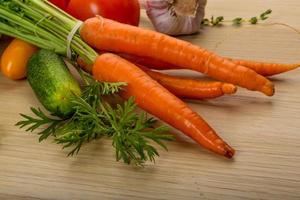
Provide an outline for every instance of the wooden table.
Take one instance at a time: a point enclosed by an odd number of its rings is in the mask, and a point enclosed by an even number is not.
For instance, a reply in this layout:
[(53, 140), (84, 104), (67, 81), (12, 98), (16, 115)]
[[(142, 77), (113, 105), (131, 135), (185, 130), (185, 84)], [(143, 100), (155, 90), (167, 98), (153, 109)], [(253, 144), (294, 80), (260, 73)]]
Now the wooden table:
[[(26, 81), (13, 82), (0, 75), (0, 199), (85, 199), (189, 199), (273, 199), (283, 200), (300, 199), (300, 70), (271, 78), (276, 83), (277, 94), (271, 98), (242, 89), (234, 96), (223, 97), (216, 100), (204, 101), (190, 101), (189, 105), (199, 112), (237, 151), (235, 159), (230, 161), (219, 157), (204, 150), (185, 137), (178, 137), (178, 141), (168, 144), (169, 152), (160, 151), (161, 155), (155, 165), (149, 164), (144, 168), (136, 168), (115, 162), (110, 141), (104, 140), (98, 141), (84, 147), (78, 156), (71, 158), (66, 158), (66, 151), (62, 151), (61, 147), (49, 141), (38, 144), (36, 134), (29, 134), (13, 126), (20, 118), (18, 113), (29, 113), (29, 106), (40, 106)], [(238, 28), (228, 26), (217, 28), (205, 28), (201, 34), (183, 37), (185, 39), (214, 51), (225, 56), (273, 61), (288, 63), (300, 61), (300, 36), (284, 26), (255, 25)], [(210, 0), (207, 9), (208, 17), (212, 14), (223, 15), (227, 18), (238, 16), (250, 17), (271, 7), (274, 12), (268, 23), (283, 22), (300, 29), (300, 0), (268, 0), (264, 1), (256, 0), (246, 2), (242, 0)], [(143, 26), (150, 26), (145, 16), (142, 20)], [(199, 76), (195, 73), (184, 72), (189, 76)]]

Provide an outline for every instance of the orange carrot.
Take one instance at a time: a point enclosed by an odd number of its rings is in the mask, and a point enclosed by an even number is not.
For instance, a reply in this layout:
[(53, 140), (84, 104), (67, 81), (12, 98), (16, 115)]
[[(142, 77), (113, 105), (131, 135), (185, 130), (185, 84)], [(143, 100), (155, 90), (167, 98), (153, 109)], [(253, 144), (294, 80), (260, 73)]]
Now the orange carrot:
[(135, 64), (145, 66), (148, 68), (153, 69), (160, 70), (177, 69), (183, 69), (183, 67), (181, 67), (165, 62), (155, 59), (147, 57), (144, 57), (132, 55), (124, 53), (120, 53), (116, 54), (123, 58)]
[[(271, 63), (256, 61), (238, 59), (226, 58), (239, 65), (240, 65), (251, 69), (263, 76), (271, 76), (279, 74), (290, 71), (296, 69), (300, 67), (300, 63), (292, 64), (283, 64)], [(147, 67), (151, 69), (161, 70), (176, 69), (184, 69), (184, 67), (180, 67), (169, 63), (154, 59), (146, 57), (142, 57), (128, 54), (124, 53), (118, 53), (118, 55), (136, 64), (142, 65)]]
[(193, 139), (202, 146), (216, 153), (224, 156), (230, 158), (233, 156), (235, 151), (218, 136), (215, 132), (198, 114), (194, 112), (183, 102), (155, 81), (139, 68), (137, 66), (122, 58), (113, 54), (106, 53), (99, 56), (96, 60), (93, 67), (93, 75), (96, 80), (110, 82), (125, 82), (128, 84), (121, 94), (123, 98), (127, 99), (133, 95), (138, 106), (176, 128), (184, 133)]
[(283, 64), (269, 63), (263, 62), (253, 61), (238, 59), (231, 59), (232, 61), (238, 65), (241, 65), (252, 69), (258, 73), (264, 76), (271, 76), (275, 75), (289, 71), (293, 70), (299, 67), (300, 65), (300, 63), (294, 64)]
[(93, 65), (89, 65), (80, 57), (78, 57), (76, 61), (79, 66), (85, 71), (90, 73), (91, 71), (92, 73), (92, 69)]
[[(155, 80), (177, 97), (183, 98), (196, 99), (207, 99), (216, 98), (222, 96), (226, 94), (233, 94), (237, 92), (237, 87), (233, 85), (228, 83), (216, 82), (204, 82), (194, 79), (181, 77), (177, 77), (153, 71), (148, 68), (141, 65), (136, 64), (138, 67), (148, 74), (151, 78)], [(91, 72), (92, 66), (87, 65), (80, 57), (77, 60), (77, 62), (81, 68), (88, 72)]]
[(110, 20), (99, 17), (87, 19), (81, 28), (80, 32), (83, 39), (94, 48), (114, 52), (122, 52), (140, 56), (148, 57), (163, 61), (175, 65), (204, 73), (216, 79), (246, 88), (250, 90), (260, 91), (271, 97), (274, 93), (274, 84), (264, 77), (258, 74), (254, 71), (245, 67), (238, 65), (227, 59), (214, 54), (206, 50), (192, 44), (157, 32), (123, 24)]
[(224, 95), (225, 94), (232, 94), (237, 91), (237, 87), (231, 84), (219, 82), (204, 82), (194, 79), (187, 78), (181, 77), (176, 77), (165, 74), (158, 72), (153, 71), (140, 65), (137, 66), (148, 74), (148, 75), (159, 83), (167, 89), (177, 97), (193, 99), (205, 99), (216, 98)]

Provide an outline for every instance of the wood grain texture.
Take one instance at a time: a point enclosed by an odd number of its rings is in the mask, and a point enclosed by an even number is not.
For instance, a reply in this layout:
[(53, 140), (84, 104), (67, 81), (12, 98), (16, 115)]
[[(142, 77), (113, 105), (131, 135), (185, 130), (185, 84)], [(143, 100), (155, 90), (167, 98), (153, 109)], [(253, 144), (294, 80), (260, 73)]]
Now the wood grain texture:
[[(61, 147), (49, 141), (38, 144), (37, 136), (17, 129), (14, 124), (20, 119), (18, 113), (29, 113), (29, 106), (40, 106), (26, 81), (13, 82), (0, 75), (0, 199), (34, 200), (103, 199), (181, 199), (185, 200), (200, 199), (249, 199), (287, 200), (300, 199), (300, 70), (273, 77), (276, 87), (276, 95), (271, 98), (255, 93), (240, 89), (237, 95), (208, 101), (188, 101), (189, 105), (202, 115), (219, 133), (226, 140), (238, 151), (234, 160), (230, 161), (214, 155), (202, 149), (188, 138), (178, 135), (178, 140), (169, 144), (169, 152), (162, 152), (155, 165), (149, 163), (144, 169), (136, 168), (115, 162), (110, 141), (105, 140), (98, 141), (84, 147), (79, 155), (73, 158), (67, 158), (66, 153)], [(285, 27), (277, 26), (258, 25), (239, 28), (228, 26), (217, 28), (206, 28), (198, 35), (186, 36), (182, 38), (226, 56), (288, 63), (300, 60), (300, 36)], [(280, 22), (288, 23), (300, 30), (300, 0), (268, 0), (264, 1), (256, 0), (249, 2), (238, 0), (209, 0), (206, 14), (224, 15), (227, 19), (237, 16), (245, 16), (249, 17), (269, 8), (273, 9), (274, 13), (268, 23)], [(189, 76), (199, 76), (195, 73), (185, 71), (180, 73)], [(144, 15), (142, 21), (144, 26), (151, 27)]]

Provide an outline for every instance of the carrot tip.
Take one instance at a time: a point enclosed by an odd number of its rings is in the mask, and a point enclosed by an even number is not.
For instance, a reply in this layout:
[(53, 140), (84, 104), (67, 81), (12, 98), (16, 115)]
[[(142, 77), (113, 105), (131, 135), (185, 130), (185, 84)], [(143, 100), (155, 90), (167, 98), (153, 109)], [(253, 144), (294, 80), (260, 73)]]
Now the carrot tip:
[(222, 86), (222, 90), (224, 94), (233, 94), (237, 92), (237, 87), (236, 86), (232, 84), (224, 83)]
[(294, 66), (290, 68), (290, 70), (294, 70), (295, 69), (300, 68), (300, 62), (299, 64), (295, 64)]
[(275, 92), (274, 84), (271, 82), (269, 82), (263, 86), (261, 91), (268, 96), (273, 96)]
[(230, 159), (234, 156), (235, 152), (236, 151), (232, 150), (230, 151), (226, 151), (226, 152), (224, 156)]
[(225, 151), (224, 156), (230, 159), (234, 156), (235, 152), (235, 150), (228, 145), (226, 143), (226, 146), (224, 148)]

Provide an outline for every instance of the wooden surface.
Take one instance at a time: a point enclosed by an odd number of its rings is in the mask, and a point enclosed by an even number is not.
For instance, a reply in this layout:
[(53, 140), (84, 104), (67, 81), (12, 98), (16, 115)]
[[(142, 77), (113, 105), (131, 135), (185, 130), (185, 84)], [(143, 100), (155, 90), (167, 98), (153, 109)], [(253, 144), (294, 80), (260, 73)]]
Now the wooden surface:
[[(144, 169), (136, 168), (115, 162), (110, 141), (104, 140), (98, 141), (84, 147), (79, 155), (73, 158), (66, 158), (66, 152), (61, 150), (60, 146), (53, 144), (50, 140), (39, 144), (37, 136), (17, 129), (14, 124), (20, 119), (18, 113), (29, 113), (29, 106), (40, 106), (33, 94), (26, 81), (13, 82), (0, 75), (0, 199), (64, 199), (102, 199), (181, 199), (185, 200), (194, 199), (274, 199), (283, 200), (300, 199), (300, 70), (273, 77), (276, 87), (276, 95), (271, 98), (255, 93), (240, 89), (237, 95), (208, 101), (189, 101), (190, 106), (199, 112), (237, 151), (235, 160), (226, 160), (204, 150), (185, 137), (178, 137), (178, 141), (168, 144), (169, 152), (160, 151), (161, 155), (155, 165), (149, 163)], [(300, 60), (300, 36), (285, 27), (275, 26), (258, 25), (239, 28), (229, 26), (218, 28), (205, 28), (201, 34), (190, 36), (182, 37), (225, 56), (283, 62), (295, 62)], [(268, 0), (264, 1), (256, 0), (251, 1), (235, 0), (210, 0), (207, 9), (208, 17), (212, 14), (223, 15), (227, 18), (238, 16), (244, 16), (249, 17), (269, 8), (275, 10), (268, 23), (279, 22), (288, 23), (300, 30), (300, 0)], [(142, 20), (144, 26), (150, 26), (144, 16)], [(190, 76), (199, 76), (195, 73), (183, 72)]]

